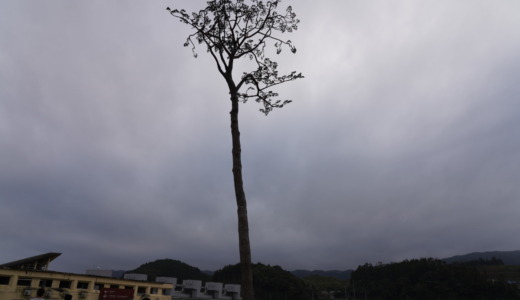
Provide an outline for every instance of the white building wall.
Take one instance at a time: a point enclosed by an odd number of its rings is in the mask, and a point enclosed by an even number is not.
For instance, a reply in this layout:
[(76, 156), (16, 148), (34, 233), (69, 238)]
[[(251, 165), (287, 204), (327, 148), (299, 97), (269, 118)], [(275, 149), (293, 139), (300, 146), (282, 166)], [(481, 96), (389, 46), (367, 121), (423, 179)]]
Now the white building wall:
[(127, 274), (124, 274), (124, 279), (130, 280), (147, 281), (147, 277), (148, 278), (146, 274), (129, 273), (125, 273)]
[(91, 270), (86, 270), (85, 274), (88, 275), (100, 276), (105, 277), (112, 277), (113, 273), (113, 271), (112, 270), (96, 269), (89, 269)]
[(205, 290), (206, 294), (211, 295), (212, 295), (216, 298), (221, 298), (222, 294), (223, 287), (223, 283), (217, 282), (207, 282), (205, 285)]
[(171, 277), (156, 277), (156, 282), (163, 283), (171, 283), (175, 288), (175, 286), (177, 282), (177, 278)]
[(172, 284), (173, 288), (168, 292), (170, 293), (165, 292), (164, 294), (168, 294), (172, 296), (174, 295), (174, 291), (177, 283), (177, 278), (171, 277), (156, 277), (156, 282), (161, 283), (167, 283)]
[(191, 297), (199, 297), (202, 286), (202, 282), (199, 280), (183, 280), (182, 287), (183, 285), (183, 293), (185, 293), (191, 295)]
[(232, 295), (233, 297), (231, 298), (236, 299), (240, 299), (240, 295), (241, 285), (235, 284), (227, 284), (224, 286), (224, 290), (227, 296), (228, 296)]

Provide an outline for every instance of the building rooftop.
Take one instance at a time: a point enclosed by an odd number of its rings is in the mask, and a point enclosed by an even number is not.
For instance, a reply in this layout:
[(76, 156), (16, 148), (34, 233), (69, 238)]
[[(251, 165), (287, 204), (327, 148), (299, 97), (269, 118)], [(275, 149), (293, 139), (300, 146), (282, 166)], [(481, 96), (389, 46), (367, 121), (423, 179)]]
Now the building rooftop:
[(0, 267), (5, 268), (15, 269), (28, 270), (38, 270), (43, 271), (48, 270), (49, 263), (62, 254), (51, 252), (49, 253), (43, 254), (23, 259), (2, 264), (0, 264)]

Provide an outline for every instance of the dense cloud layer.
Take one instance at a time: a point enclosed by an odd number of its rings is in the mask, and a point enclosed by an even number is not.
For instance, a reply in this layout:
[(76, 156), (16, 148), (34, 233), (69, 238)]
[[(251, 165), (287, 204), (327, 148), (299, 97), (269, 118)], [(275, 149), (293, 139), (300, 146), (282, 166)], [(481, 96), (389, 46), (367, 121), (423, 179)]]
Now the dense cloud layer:
[[(306, 78), (280, 87), (281, 96), (295, 100), (292, 104), (265, 117), (254, 102), (242, 106), (241, 115), (245, 185), (248, 198), (253, 260), (290, 269), (348, 269), (366, 262), (386, 262), (417, 257), (443, 257), (475, 251), (520, 249), (517, 239), (520, 189), (520, 137), (518, 133), (520, 108), (520, 35), (520, 3), (516, 1), (444, 1), (350, 2), (331, 0), (316, 3), (286, 0), (282, 5), (292, 5), (302, 24), (290, 38), (298, 49), (296, 56), (286, 52), (276, 57), (283, 71), (301, 70)], [(0, 209), (1, 261), (5, 262), (47, 252), (62, 252), (53, 269), (78, 272), (95, 267), (130, 269), (159, 258), (179, 259), (202, 269), (216, 269), (238, 261), (235, 205), (231, 169), (228, 93), (224, 82), (202, 47), (196, 60), (182, 44), (190, 31), (167, 13), (164, 7), (176, 5), (193, 10), (203, 8), (205, 1), (148, 2), (61, 1), (45, 2), (14, 1), (0, 3)]]

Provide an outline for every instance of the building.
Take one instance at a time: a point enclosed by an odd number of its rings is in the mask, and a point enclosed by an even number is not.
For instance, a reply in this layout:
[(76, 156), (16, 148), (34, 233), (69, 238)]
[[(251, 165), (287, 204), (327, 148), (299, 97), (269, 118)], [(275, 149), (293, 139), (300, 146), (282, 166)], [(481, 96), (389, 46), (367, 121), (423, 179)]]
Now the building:
[(175, 285), (163, 279), (163, 282), (153, 282), (137, 280), (123, 279), (100, 276), (68, 273), (49, 271), (48, 266), (51, 261), (61, 254), (59, 253), (49, 253), (0, 265), (0, 300), (25, 300), (36, 297), (36, 291), (40, 288), (45, 288), (45, 298), (51, 300), (55, 299), (58, 300), (64, 299), (67, 294), (71, 295), (74, 300), (78, 299), (89, 300), (98, 300), (104, 291), (115, 290), (132, 290), (131, 294), (135, 300), (147, 298), (151, 300), (171, 300)]
[(177, 286), (172, 293), (172, 298), (177, 299), (190, 299), (194, 298), (199, 299), (237, 299), (237, 300), (241, 299), (240, 294), (240, 285), (236, 284), (225, 284), (217, 282), (206, 282), (204, 286), (201, 280), (184, 280), (182, 284)]
[(73, 300), (142, 300), (146, 299), (155, 300), (189, 299), (193, 298), (204, 299), (240, 299), (240, 285), (208, 282), (204, 285), (200, 280), (184, 280), (182, 284), (177, 284), (177, 279), (170, 277), (157, 277), (155, 282), (148, 281), (146, 274), (125, 274), (124, 278), (112, 278), (112, 272), (87, 272), (87, 274), (79, 274), (49, 271), (49, 263), (62, 253), (48, 253), (0, 265), (0, 300), (28, 300), (35, 297), (38, 289), (43, 288), (45, 292), (44, 298), (50, 300), (62, 300), (67, 295), (71, 295)]

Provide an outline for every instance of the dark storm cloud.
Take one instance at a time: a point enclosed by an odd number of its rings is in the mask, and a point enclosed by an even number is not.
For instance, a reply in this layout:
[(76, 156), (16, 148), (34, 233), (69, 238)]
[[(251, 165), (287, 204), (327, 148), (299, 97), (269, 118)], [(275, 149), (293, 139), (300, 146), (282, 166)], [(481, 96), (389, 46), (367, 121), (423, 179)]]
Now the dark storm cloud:
[[(326, 5), (291, 3), (302, 22), (297, 33), (290, 37), (298, 48), (297, 54), (276, 56), (283, 71), (301, 70), (307, 78), (279, 88), (281, 96), (296, 101), (266, 117), (259, 113), (256, 103), (243, 104), (241, 112), (245, 185), (249, 204), (253, 260), (293, 269), (347, 269), (366, 262), (388, 261), (427, 256), (442, 257), (474, 251), (519, 249), (515, 236), (519, 189), (516, 180), (520, 176), (518, 127), (520, 59), (516, 2), (409, 2), (360, 4), (329, 0)], [(189, 30), (168, 15), (164, 8), (172, 3), (74, 3), (56, 2), (41, 4), (20, 1), (0, 4), (0, 210), (3, 261), (8, 261), (52, 251), (64, 253), (55, 263), (56, 269), (79, 272), (96, 266), (126, 270), (159, 258), (179, 259), (203, 269), (215, 269), (238, 261), (234, 194), (231, 178), (228, 93), (210, 58), (200, 48), (197, 60), (182, 44)], [(178, 3), (189, 10), (201, 8), (205, 1)]]

